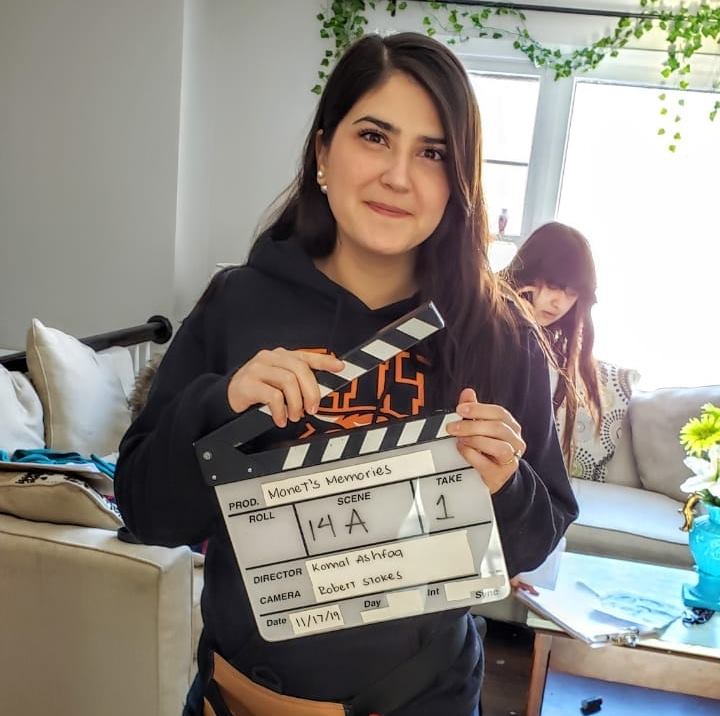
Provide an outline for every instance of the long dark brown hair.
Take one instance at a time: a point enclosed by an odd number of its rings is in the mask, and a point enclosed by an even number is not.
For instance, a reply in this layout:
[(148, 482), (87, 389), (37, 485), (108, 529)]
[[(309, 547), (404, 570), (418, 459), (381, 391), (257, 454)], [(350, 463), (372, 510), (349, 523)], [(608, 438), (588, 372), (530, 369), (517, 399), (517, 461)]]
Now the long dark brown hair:
[(387, 80), (392, 73), (401, 72), (416, 81), (428, 92), (441, 119), (447, 143), (446, 169), (450, 188), (449, 201), (437, 229), (419, 246), (415, 270), (421, 298), (434, 300), (445, 320), (446, 327), (430, 345), (430, 358), (440, 385), (430, 387), (432, 407), (454, 407), (462, 387), (475, 387), (481, 400), (496, 401), (502, 382), (509, 380), (508, 359), (513, 355), (522, 321), (506, 302), (500, 282), (490, 270), (487, 255), (489, 234), (481, 178), (481, 129), (478, 105), (464, 68), (452, 52), (440, 43), (418, 33), (401, 33), (385, 37), (369, 34), (355, 42), (344, 54), (329, 77), (306, 140), (301, 168), (275, 215), (262, 230), (278, 240), (296, 236), (312, 258), (331, 255), (336, 243), (336, 222), (325, 195), (320, 192), (316, 177), (316, 135), (322, 129), (322, 141), (329, 147), (338, 125), (358, 100)]
[(588, 408), (598, 427), (601, 410), (601, 400), (595, 361), (593, 357), (594, 331), (591, 309), (596, 301), (596, 273), (590, 245), (585, 237), (577, 230), (559, 222), (550, 222), (538, 228), (529, 236), (504, 272), (505, 279), (517, 290), (527, 286), (547, 286), (574, 290), (578, 295), (577, 301), (567, 314), (544, 330), (559, 369), (559, 379), (552, 401), (556, 410), (564, 403), (566, 411), (562, 445), (566, 460), (571, 460), (573, 429), (577, 414), (580, 388), (583, 389)]

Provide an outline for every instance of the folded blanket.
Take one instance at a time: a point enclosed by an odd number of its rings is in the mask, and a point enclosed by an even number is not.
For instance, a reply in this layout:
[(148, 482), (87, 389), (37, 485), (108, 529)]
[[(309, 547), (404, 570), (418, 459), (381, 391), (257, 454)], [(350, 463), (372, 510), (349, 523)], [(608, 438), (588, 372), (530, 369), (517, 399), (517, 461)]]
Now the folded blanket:
[(110, 478), (114, 478), (115, 464), (107, 461), (93, 454), (88, 457), (74, 452), (63, 452), (50, 449), (16, 449), (12, 454), (0, 449), (0, 461), (22, 463), (36, 463), (50, 465), (77, 464), (94, 464), (97, 469)]

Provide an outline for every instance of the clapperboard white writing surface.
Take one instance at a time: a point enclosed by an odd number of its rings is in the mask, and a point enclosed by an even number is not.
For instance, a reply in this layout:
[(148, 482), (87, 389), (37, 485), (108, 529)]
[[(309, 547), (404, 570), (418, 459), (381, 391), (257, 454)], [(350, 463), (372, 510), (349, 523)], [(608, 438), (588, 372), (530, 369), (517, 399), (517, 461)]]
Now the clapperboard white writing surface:
[[(489, 492), (478, 474), (464, 461), (444, 426), (458, 415), (439, 413), (323, 435), (285, 447), (249, 454), (242, 452), (242, 445), (273, 426), (268, 407), (251, 410), (197, 442), (195, 446), (206, 482), (214, 487), (261, 635), (270, 642), (498, 600), (509, 595), (509, 582)], [(443, 322), (432, 303), (427, 303), (381, 331), (370, 340), (342, 357), (346, 367), (341, 374), (315, 373), (324, 396), (442, 328)]]

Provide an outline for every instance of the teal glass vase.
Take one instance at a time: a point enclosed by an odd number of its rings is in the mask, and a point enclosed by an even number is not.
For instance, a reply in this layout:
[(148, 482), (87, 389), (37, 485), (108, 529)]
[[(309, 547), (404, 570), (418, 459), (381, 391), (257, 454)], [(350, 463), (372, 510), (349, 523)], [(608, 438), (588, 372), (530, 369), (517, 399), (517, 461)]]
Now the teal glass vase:
[(691, 553), (695, 561), (698, 578), (697, 584), (693, 586), (687, 584), (683, 585), (683, 601), (687, 607), (720, 611), (720, 506), (705, 504), (708, 514), (697, 517), (693, 522), (689, 535), (689, 545)]

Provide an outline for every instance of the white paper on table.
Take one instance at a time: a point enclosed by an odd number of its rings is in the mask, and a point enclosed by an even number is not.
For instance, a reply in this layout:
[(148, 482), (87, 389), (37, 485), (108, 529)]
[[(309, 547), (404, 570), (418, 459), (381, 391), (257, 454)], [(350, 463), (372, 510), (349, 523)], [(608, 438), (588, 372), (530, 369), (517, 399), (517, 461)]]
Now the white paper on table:
[(595, 609), (600, 612), (653, 630), (661, 630), (681, 616), (682, 612), (674, 605), (633, 591), (612, 589), (604, 590), (586, 580), (577, 583), (596, 595), (597, 599)]

